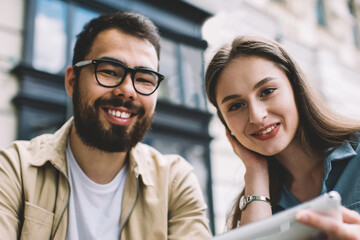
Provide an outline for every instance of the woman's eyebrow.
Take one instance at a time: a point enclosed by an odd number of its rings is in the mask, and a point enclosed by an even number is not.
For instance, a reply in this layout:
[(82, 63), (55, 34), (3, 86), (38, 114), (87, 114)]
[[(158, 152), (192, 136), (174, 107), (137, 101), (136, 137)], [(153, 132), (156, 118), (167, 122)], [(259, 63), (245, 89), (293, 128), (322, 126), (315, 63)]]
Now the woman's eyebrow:
[(222, 102), (221, 100), (221, 104), (227, 103), (225, 102), (232, 100), (230, 99), (239, 98), (242, 96), (239, 94), (231, 94), (233, 95), (229, 95), (223, 98)]
[(268, 82), (275, 79), (274, 77), (267, 77), (261, 80), (257, 83), (254, 85), (253, 90), (255, 90), (259, 88)]

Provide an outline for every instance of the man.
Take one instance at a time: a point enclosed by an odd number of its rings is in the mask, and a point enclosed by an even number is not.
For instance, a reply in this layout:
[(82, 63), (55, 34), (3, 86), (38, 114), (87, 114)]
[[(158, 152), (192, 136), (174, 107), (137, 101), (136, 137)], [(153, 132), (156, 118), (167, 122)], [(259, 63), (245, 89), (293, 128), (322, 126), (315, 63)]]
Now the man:
[(73, 98), (74, 116), (56, 133), (43, 135), (28, 141), (18, 141), (0, 152), (0, 236), (5, 239), (186, 239), (204, 239), (210, 236), (208, 222), (205, 216), (206, 207), (199, 185), (189, 164), (177, 155), (162, 155), (154, 149), (140, 142), (150, 126), (154, 114), (157, 97), (156, 90), (163, 79), (162, 75), (157, 72), (160, 48), (158, 30), (149, 19), (138, 14), (126, 12), (101, 16), (89, 22), (78, 36), (74, 51), (73, 64), (66, 69), (65, 86), (68, 95)]

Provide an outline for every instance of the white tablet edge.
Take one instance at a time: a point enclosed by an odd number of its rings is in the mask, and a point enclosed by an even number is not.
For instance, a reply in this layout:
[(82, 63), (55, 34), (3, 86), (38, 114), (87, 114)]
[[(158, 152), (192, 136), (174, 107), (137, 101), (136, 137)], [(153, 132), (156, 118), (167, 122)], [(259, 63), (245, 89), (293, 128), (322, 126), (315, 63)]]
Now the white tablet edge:
[(256, 237), (259, 239), (267, 239), (268, 232), (276, 231), (280, 229), (278, 234), (275, 235), (280, 239), (280, 230), (289, 232), (289, 229), (293, 235), (299, 235), (303, 234), (305, 238), (308, 234), (315, 234), (318, 230), (307, 227), (296, 221), (295, 216), (298, 211), (304, 209), (310, 209), (314, 211), (328, 216), (332, 216), (341, 220), (341, 212), (340, 208), (341, 204), (341, 195), (335, 191), (331, 191), (320, 196), (314, 199), (274, 215), (268, 218), (243, 226), (213, 237), (212, 240), (231, 240), (235, 239), (239, 240), (254, 239), (253, 236), (258, 236), (260, 231), (264, 233), (264, 238)]

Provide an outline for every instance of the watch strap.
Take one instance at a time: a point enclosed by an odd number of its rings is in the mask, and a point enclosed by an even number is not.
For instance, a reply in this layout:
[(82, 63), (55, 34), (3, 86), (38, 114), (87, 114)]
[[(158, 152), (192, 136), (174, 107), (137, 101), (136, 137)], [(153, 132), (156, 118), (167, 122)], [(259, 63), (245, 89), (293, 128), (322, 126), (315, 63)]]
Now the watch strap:
[(240, 200), (239, 204), (239, 208), (241, 211), (245, 209), (248, 204), (253, 201), (263, 201), (269, 203), (271, 207), (271, 203), (270, 199), (264, 196), (259, 196), (247, 195), (243, 195)]

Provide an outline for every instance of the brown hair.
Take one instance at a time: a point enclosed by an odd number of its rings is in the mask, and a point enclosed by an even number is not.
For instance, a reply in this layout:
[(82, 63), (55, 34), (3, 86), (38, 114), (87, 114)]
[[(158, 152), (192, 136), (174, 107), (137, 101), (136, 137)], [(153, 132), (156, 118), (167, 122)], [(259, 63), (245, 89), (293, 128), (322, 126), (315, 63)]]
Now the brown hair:
[(142, 39), (148, 40), (154, 47), (156, 51), (159, 60), (160, 54), (160, 37), (158, 29), (150, 19), (138, 13), (132, 12), (114, 12), (116, 13), (105, 14), (93, 19), (85, 25), (82, 31), (78, 34), (74, 49), (73, 61), (73, 65), (80, 61), (84, 60), (85, 56), (89, 53), (94, 40), (98, 34), (105, 30), (113, 28), (121, 31), (125, 33), (136, 37)]
[[(329, 148), (334, 149), (346, 141), (351, 141), (356, 132), (360, 131), (360, 122), (340, 116), (329, 109), (318, 93), (310, 86), (304, 75), (296, 63), (278, 43), (268, 39), (257, 37), (244, 36), (234, 39), (232, 43), (225, 45), (219, 49), (210, 62), (207, 68), (205, 76), (205, 86), (207, 95), (210, 101), (217, 109), (217, 113), (223, 124), (227, 127), (226, 123), (222, 116), (216, 101), (216, 95), (218, 79), (223, 70), (227, 67), (232, 60), (240, 56), (256, 56), (261, 57), (273, 62), (277, 66), (285, 73), (292, 87), (294, 93), (296, 105), (299, 113), (299, 124), (296, 136), (304, 149), (308, 152), (312, 152), (324, 157), (329, 154)], [(282, 180), (280, 176), (284, 170), (280, 164), (276, 161), (270, 161), (268, 156), (270, 180), (270, 195), (273, 207), (279, 200), (280, 189)], [(235, 204), (232, 210), (230, 228), (236, 228), (241, 217), (241, 212), (238, 207), (239, 200), (244, 191), (242, 191)]]

